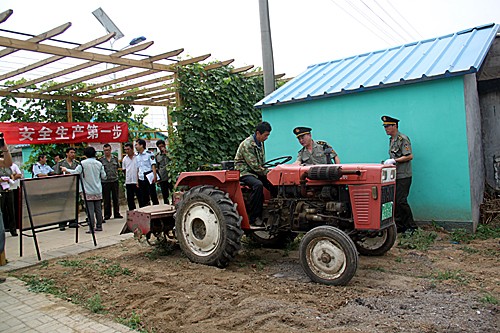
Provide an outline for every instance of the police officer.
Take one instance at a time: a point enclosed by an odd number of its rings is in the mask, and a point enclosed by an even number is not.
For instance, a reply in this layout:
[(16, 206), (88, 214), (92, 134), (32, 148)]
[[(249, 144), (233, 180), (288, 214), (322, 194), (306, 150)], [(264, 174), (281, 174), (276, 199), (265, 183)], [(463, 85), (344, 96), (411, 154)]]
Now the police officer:
[[(150, 198), (154, 205), (158, 205), (159, 203), (156, 191), (157, 174), (155, 156), (150, 151), (146, 150), (146, 141), (142, 139), (137, 139), (135, 145), (136, 150), (138, 154), (136, 158), (138, 177), (138, 183), (140, 194), (139, 206), (142, 207), (150, 205)], [(149, 181), (148, 176), (151, 177)], [(149, 176), (151, 173), (153, 176)]]
[(410, 139), (404, 134), (399, 131), (398, 124), (400, 120), (389, 116), (383, 116), (381, 117), (386, 134), (390, 136), (389, 145), (389, 154), (390, 158), (384, 161), (384, 164), (391, 164), (396, 165), (396, 183), (395, 216), (398, 232), (403, 232), (408, 231), (413, 232), (417, 227), (413, 219), (412, 211), (407, 201), (412, 180), (412, 172), (411, 161), (413, 157)]
[(104, 156), (99, 160), (102, 164), (105, 170), (107, 176), (105, 180), (102, 180), (102, 188), (104, 212), (104, 220), (109, 220), (111, 217), (111, 206), (113, 206), (113, 215), (115, 219), (123, 218), (120, 213), (119, 208), (119, 199), (118, 197), (119, 193), (118, 170), (120, 166), (117, 156), (112, 155), (112, 150), (111, 145), (107, 143), (103, 145)]
[(158, 184), (160, 187), (163, 198), (164, 204), (169, 204), (169, 187), (170, 187), (168, 175), (168, 166), (170, 161), (166, 147), (165, 141), (160, 139), (156, 143), (157, 148), (158, 146), (159, 151), (156, 155), (156, 159), (157, 167), (160, 178)]
[(336, 164), (340, 164), (340, 160), (338, 155), (334, 149), (327, 143), (323, 141), (313, 141), (311, 133), (312, 129), (308, 127), (296, 127), (293, 131), (297, 138), (299, 142), (303, 147), (298, 153), (297, 159), (293, 164), (302, 165), (329, 164), (331, 164), (332, 158)]

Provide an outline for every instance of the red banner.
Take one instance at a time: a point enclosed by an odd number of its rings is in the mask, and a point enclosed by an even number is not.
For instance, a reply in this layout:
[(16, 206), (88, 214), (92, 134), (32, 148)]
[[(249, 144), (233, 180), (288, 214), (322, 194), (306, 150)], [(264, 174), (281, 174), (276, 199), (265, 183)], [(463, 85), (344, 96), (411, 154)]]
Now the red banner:
[(128, 141), (128, 124), (124, 122), (94, 123), (88, 122), (36, 123), (0, 123), (0, 132), (4, 132), (4, 137), (7, 144), (45, 144), (93, 142), (124, 142)]

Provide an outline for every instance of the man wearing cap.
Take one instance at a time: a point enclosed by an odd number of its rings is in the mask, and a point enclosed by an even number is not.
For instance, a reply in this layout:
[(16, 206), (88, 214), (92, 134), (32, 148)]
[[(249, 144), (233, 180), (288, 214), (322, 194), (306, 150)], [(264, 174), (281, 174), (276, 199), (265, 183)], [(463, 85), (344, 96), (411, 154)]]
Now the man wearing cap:
[(412, 211), (407, 201), (412, 180), (412, 174), (411, 161), (413, 157), (410, 139), (407, 136), (400, 132), (398, 126), (399, 120), (389, 116), (381, 116), (386, 134), (390, 136), (389, 147), (389, 154), (390, 158), (383, 162), (386, 164), (392, 164), (396, 165), (396, 187), (395, 214), (396, 224), (399, 232), (414, 231), (417, 227), (413, 219)]
[(303, 147), (298, 153), (298, 157), (294, 164), (299, 165), (331, 164), (332, 158), (336, 164), (340, 164), (340, 160), (338, 155), (333, 148), (323, 141), (313, 141), (311, 133), (312, 129), (308, 127), (296, 127), (293, 131), (297, 138), (299, 142)]
[(240, 181), (252, 189), (248, 205), (250, 224), (256, 226), (263, 226), (262, 215), (264, 198), (263, 187), (266, 187), (270, 192), (274, 191), (266, 176), (269, 171), (267, 168), (262, 167), (265, 161), (264, 141), (268, 138), (272, 129), (268, 122), (262, 122), (256, 126), (255, 133), (251, 135), (241, 142), (236, 153), (235, 159), (235, 169), (240, 171)]

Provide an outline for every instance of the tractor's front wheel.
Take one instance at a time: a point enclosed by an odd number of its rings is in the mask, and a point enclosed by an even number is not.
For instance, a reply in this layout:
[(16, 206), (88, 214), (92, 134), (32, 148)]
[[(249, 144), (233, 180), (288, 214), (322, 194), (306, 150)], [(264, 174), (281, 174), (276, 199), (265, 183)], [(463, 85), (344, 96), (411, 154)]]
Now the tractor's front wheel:
[(180, 203), (176, 216), (176, 236), (182, 250), (189, 259), (194, 262), (224, 268), (233, 259), (241, 247), (241, 239), (243, 232), (241, 228), (241, 218), (228, 194), (211, 186), (197, 186), (187, 192)]
[(348, 237), (346, 233), (334, 227), (328, 226), (319, 226), (306, 233), (302, 239), (300, 245), (300, 262), (305, 272), (314, 282), (331, 285), (346, 285), (352, 278), (357, 271), (358, 263), (358, 255), (353, 241)]
[(397, 229), (395, 223), (389, 227), (383, 230), (377, 232), (371, 233), (364, 235), (360, 235), (356, 236), (355, 243), (357, 249), (361, 255), (372, 256), (380, 256), (384, 254), (392, 248), (396, 241), (397, 235)]

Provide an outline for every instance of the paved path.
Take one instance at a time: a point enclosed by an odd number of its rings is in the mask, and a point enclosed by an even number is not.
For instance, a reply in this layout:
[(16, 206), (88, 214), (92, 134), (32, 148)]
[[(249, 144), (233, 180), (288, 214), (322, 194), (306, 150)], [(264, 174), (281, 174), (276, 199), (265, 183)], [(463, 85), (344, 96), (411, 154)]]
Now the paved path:
[[(78, 306), (49, 295), (29, 292), (24, 282), (12, 277), (8, 277), (6, 282), (0, 284), (0, 332), (5, 333), (41, 332), (45, 333), (82, 332), (102, 332), (106, 333), (117, 332), (135, 332), (126, 326), (110, 321), (98, 315), (92, 314)], [(75, 229), (66, 228), (65, 232), (57, 229), (39, 233), (37, 235), (42, 260), (46, 260), (80, 253), (115, 244), (124, 239), (132, 237), (131, 233), (124, 235), (119, 235), (125, 221), (125, 218), (108, 220), (103, 226), (104, 231), (96, 233), (97, 247), (93, 243), (91, 235), (85, 233), (85, 228), (78, 228), (79, 243), (75, 243)], [(32, 237), (23, 237), (23, 256), (19, 257), (19, 237), (11, 237), (7, 232), (6, 237), (6, 255), (8, 262), (6, 266), (0, 266), (0, 276), (7, 276), (10, 271), (40, 263), (37, 257)], [(121, 211), (125, 212), (126, 208), (122, 207)]]

